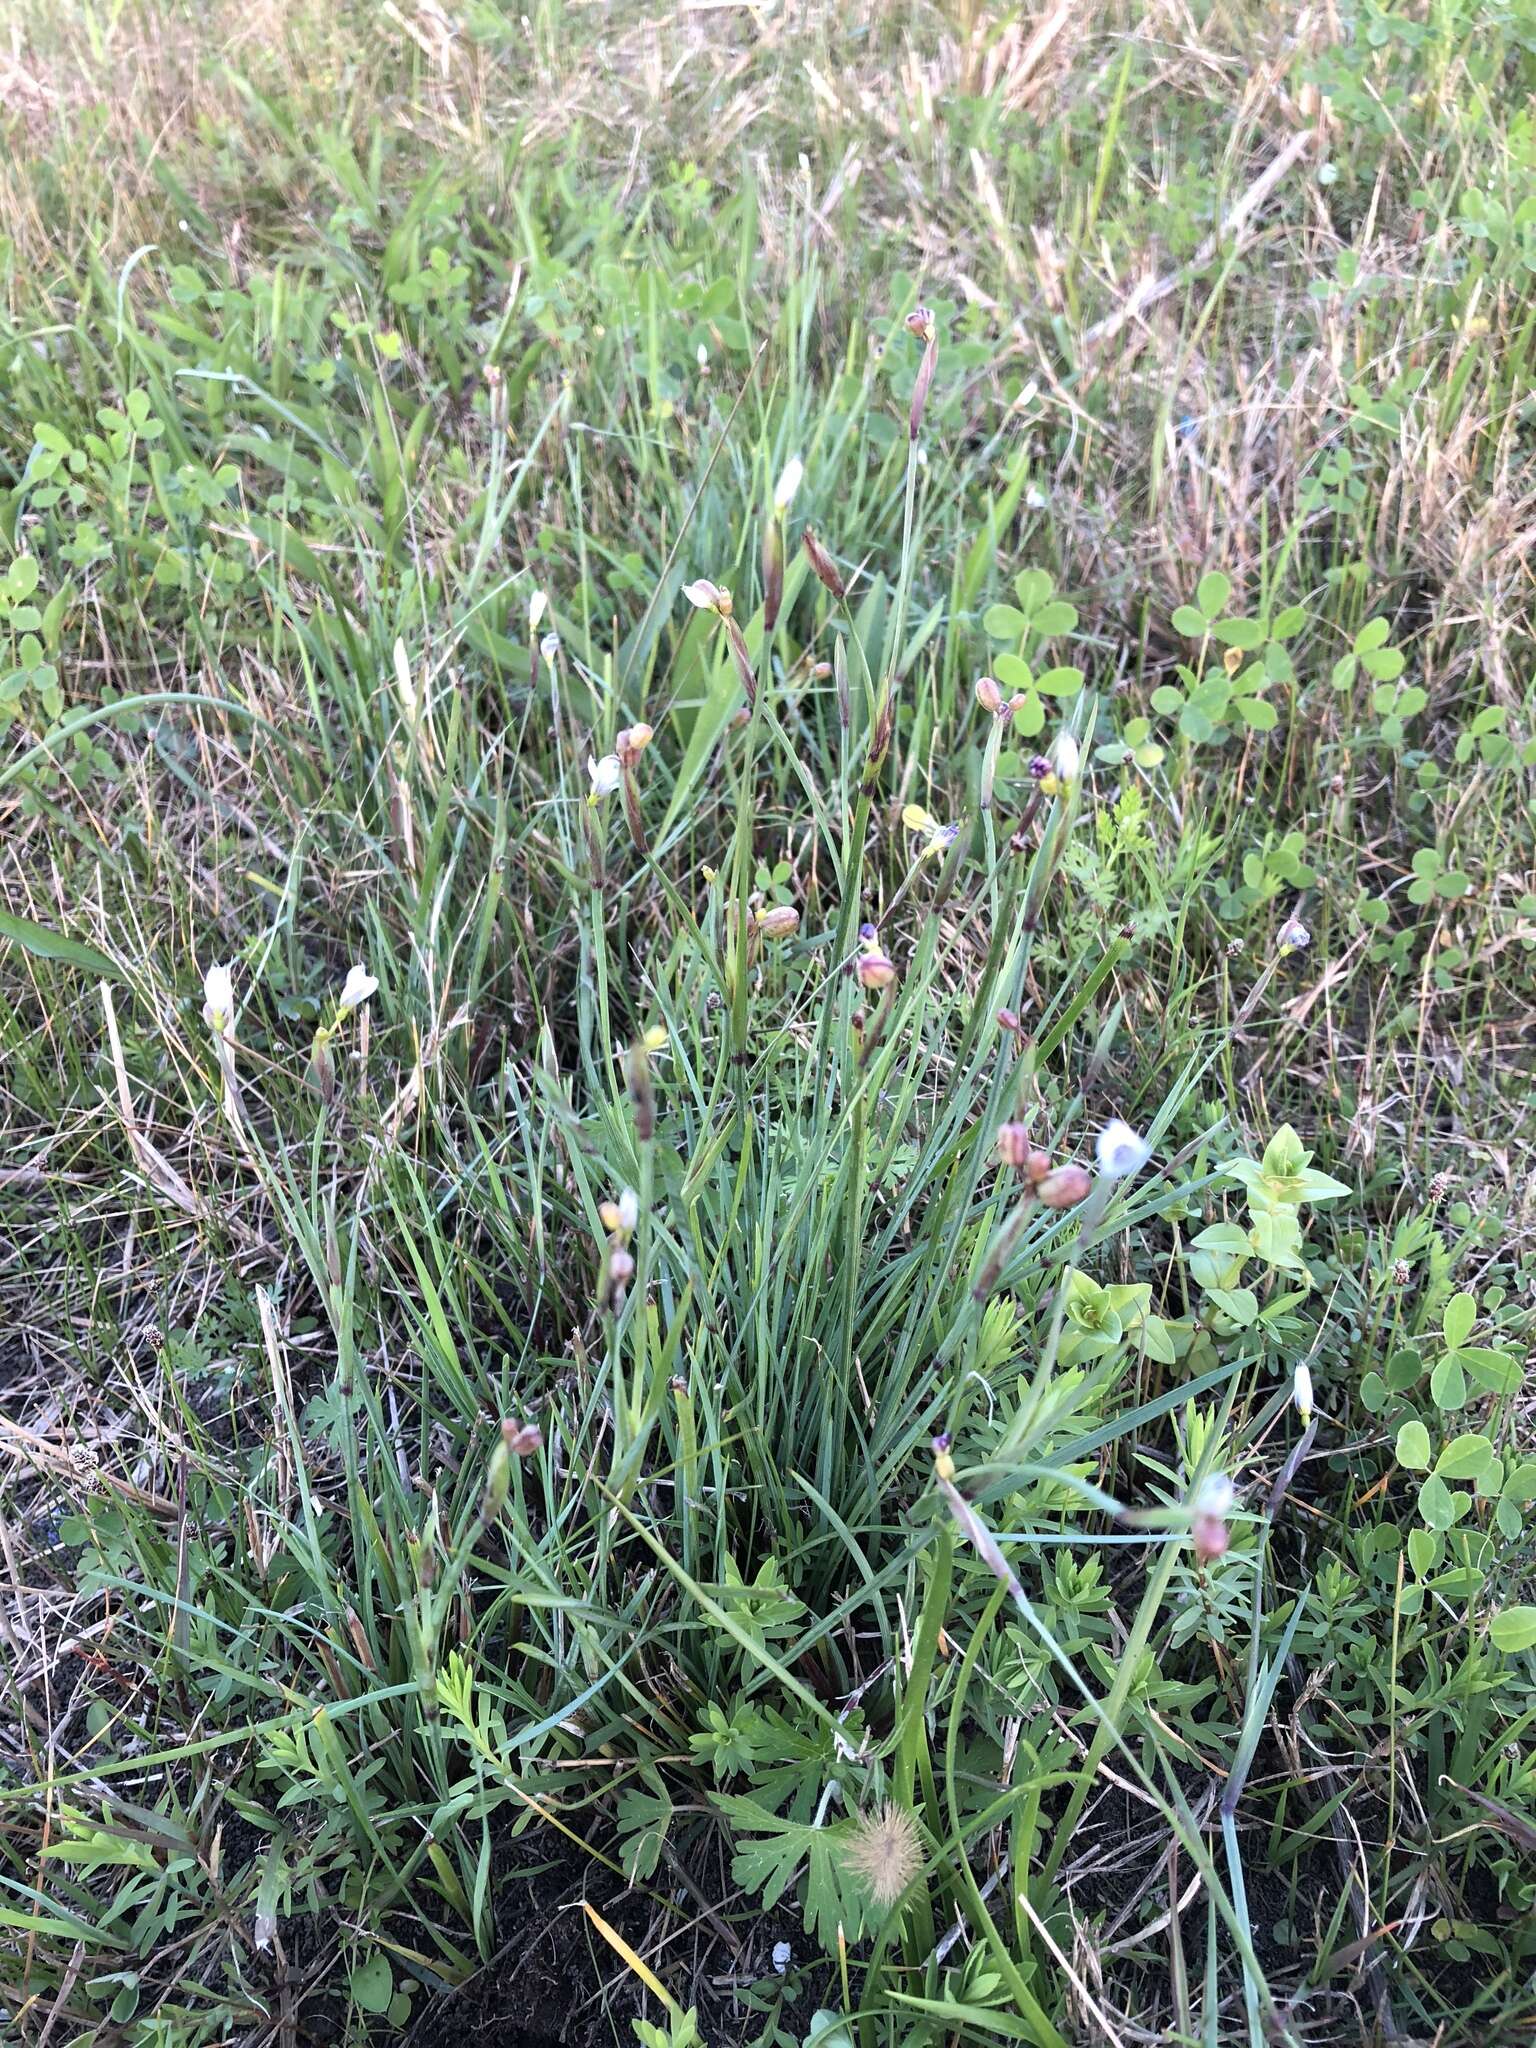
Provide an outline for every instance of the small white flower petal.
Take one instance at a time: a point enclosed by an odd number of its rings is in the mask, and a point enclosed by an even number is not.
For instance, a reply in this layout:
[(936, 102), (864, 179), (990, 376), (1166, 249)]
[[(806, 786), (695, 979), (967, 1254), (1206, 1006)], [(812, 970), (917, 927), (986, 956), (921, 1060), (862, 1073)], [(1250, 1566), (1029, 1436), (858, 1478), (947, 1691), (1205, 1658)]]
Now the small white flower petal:
[(1151, 1159), (1151, 1148), (1141, 1136), (1123, 1120), (1113, 1119), (1102, 1128), (1096, 1142), (1096, 1154), (1100, 1171), (1107, 1177), (1115, 1179), (1134, 1175)]
[(594, 798), (607, 796), (619, 788), (622, 778), (622, 764), (616, 754), (609, 754), (598, 760), (589, 755), (587, 763), (588, 772)]
[(530, 632), (537, 632), (548, 608), (548, 596), (541, 588), (534, 591), (530, 599), (528, 614)]
[(370, 974), (361, 963), (350, 967), (340, 995), (339, 1004), (342, 1013), (350, 1012), (359, 1008), (376, 992), (379, 985), (377, 979)]
[(622, 1191), (617, 1205), (620, 1225), (627, 1233), (633, 1233), (637, 1226), (639, 1216), (638, 1197), (634, 1189), (626, 1186)]
[(560, 651), (561, 644), (558, 633), (550, 630), (539, 643), (539, 652), (546, 664), (553, 664)]
[(209, 969), (204, 980), (204, 1019), (217, 1034), (222, 1036), (228, 1033), (234, 1022), (236, 1009), (231, 968), (227, 965), (216, 965)]
[(774, 510), (781, 518), (788, 509), (800, 487), (804, 473), (804, 466), (801, 458), (797, 455), (789, 460), (779, 478), (774, 491)]
[(1236, 1489), (1229, 1475), (1222, 1471), (1208, 1476), (1201, 1487), (1194, 1503), (1194, 1513), (1221, 1521), (1229, 1514), (1236, 1500)]
[(1072, 785), (1077, 781), (1080, 767), (1080, 752), (1077, 740), (1070, 732), (1064, 731), (1058, 734), (1051, 750), (1051, 759), (1057, 775), (1062, 783)]
[(683, 594), (694, 607), (702, 610), (717, 609), (721, 593), (720, 588), (708, 579), (701, 578), (683, 586)]
[(1307, 1364), (1299, 1364), (1294, 1368), (1292, 1394), (1295, 1405), (1304, 1423), (1310, 1422), (1314, 1405), (1314, 1392), (1312, 1376)]

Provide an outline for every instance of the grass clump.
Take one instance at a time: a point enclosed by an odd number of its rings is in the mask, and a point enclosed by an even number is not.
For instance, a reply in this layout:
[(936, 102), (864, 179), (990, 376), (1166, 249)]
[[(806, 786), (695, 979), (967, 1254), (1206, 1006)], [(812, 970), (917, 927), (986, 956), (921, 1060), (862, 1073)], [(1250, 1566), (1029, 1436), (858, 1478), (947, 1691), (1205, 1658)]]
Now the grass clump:
[(1515, 2039), (1532, 2020), (1530, 1434), (1529, 959), (1536, 935), (1527, 587), (1529, 38), (1495, 7), (1278, 27), (1221, 7), (1172, 41), (1152, 13), (763, 18), (737, 48), (714, 18), (393, 9), (286, 10), (258, 49), (217, 8), (23, 13), (0, 259), (0, 700), (4, 1618), (0, 2006), (24, 2041), (433, 2040), (474, 2028), (573, 2042)]

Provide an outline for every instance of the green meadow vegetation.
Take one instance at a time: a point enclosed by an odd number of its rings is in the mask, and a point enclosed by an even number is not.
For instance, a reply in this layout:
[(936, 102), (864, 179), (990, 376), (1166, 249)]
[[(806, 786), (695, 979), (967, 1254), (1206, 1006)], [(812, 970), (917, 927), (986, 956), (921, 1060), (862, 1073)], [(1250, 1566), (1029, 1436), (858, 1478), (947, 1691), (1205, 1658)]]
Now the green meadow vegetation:
[(1084, 0), (1080, 6), (594, 6), (542, 0), (11, 0), (0, 48), (0, 2001), (26, 2048), (497, 2042), (784, 2048), (1524, 2042), (1536, 2024), (1536, 1432), (1532, 1425), (1536, 992), (1536, 19), (1527, 0)]

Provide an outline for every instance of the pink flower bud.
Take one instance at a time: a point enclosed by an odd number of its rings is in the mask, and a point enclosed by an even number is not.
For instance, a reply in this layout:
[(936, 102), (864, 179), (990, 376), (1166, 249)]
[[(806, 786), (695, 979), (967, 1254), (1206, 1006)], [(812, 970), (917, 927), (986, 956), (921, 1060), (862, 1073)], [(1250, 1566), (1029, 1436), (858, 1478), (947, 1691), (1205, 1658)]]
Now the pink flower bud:
[(1051, 1170), (1037, 1183), (1036, 1193), (1043, 1205), (1051, 1209), (1062, 1210), (1075, 1206), (1086, 1199), (1092, 1188), (1092, 1177), (1082, 1166), (1070, 1163)]
[(999, 1157), (1003, 1165), (1022, 1172), (1031, 1150), (1029, 1128), (1024, 1122), (1011, 1121), (1003, 1124), (998, 1130), (996, 1144)]

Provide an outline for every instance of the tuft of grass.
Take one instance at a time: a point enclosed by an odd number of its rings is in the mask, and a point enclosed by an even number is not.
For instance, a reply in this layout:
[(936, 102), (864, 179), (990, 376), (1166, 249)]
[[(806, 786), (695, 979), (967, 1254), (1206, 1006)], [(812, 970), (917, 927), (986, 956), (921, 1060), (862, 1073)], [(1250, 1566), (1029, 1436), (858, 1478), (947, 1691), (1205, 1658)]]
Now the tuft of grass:
[(1346, 10), (1297, 28), (1227, 5), (1172, 33), (1157, 10), (810, 10), (794, 17), (288, 5), (259, 20), (169, 0), (20, 12), (3, 119), (16, 173), (0, 199), (0, 889), (0, 1557), (0, 2004), (19, 2039), (197, 2046), (548, 2022), (656, 2043), (1514, 2038), (1530, 2021), (1533, 1684), (1529, 968), (1536, 924), (1529, 594), (1530, 41), (1514, 9), (1446, 4), (1421, 21)]

